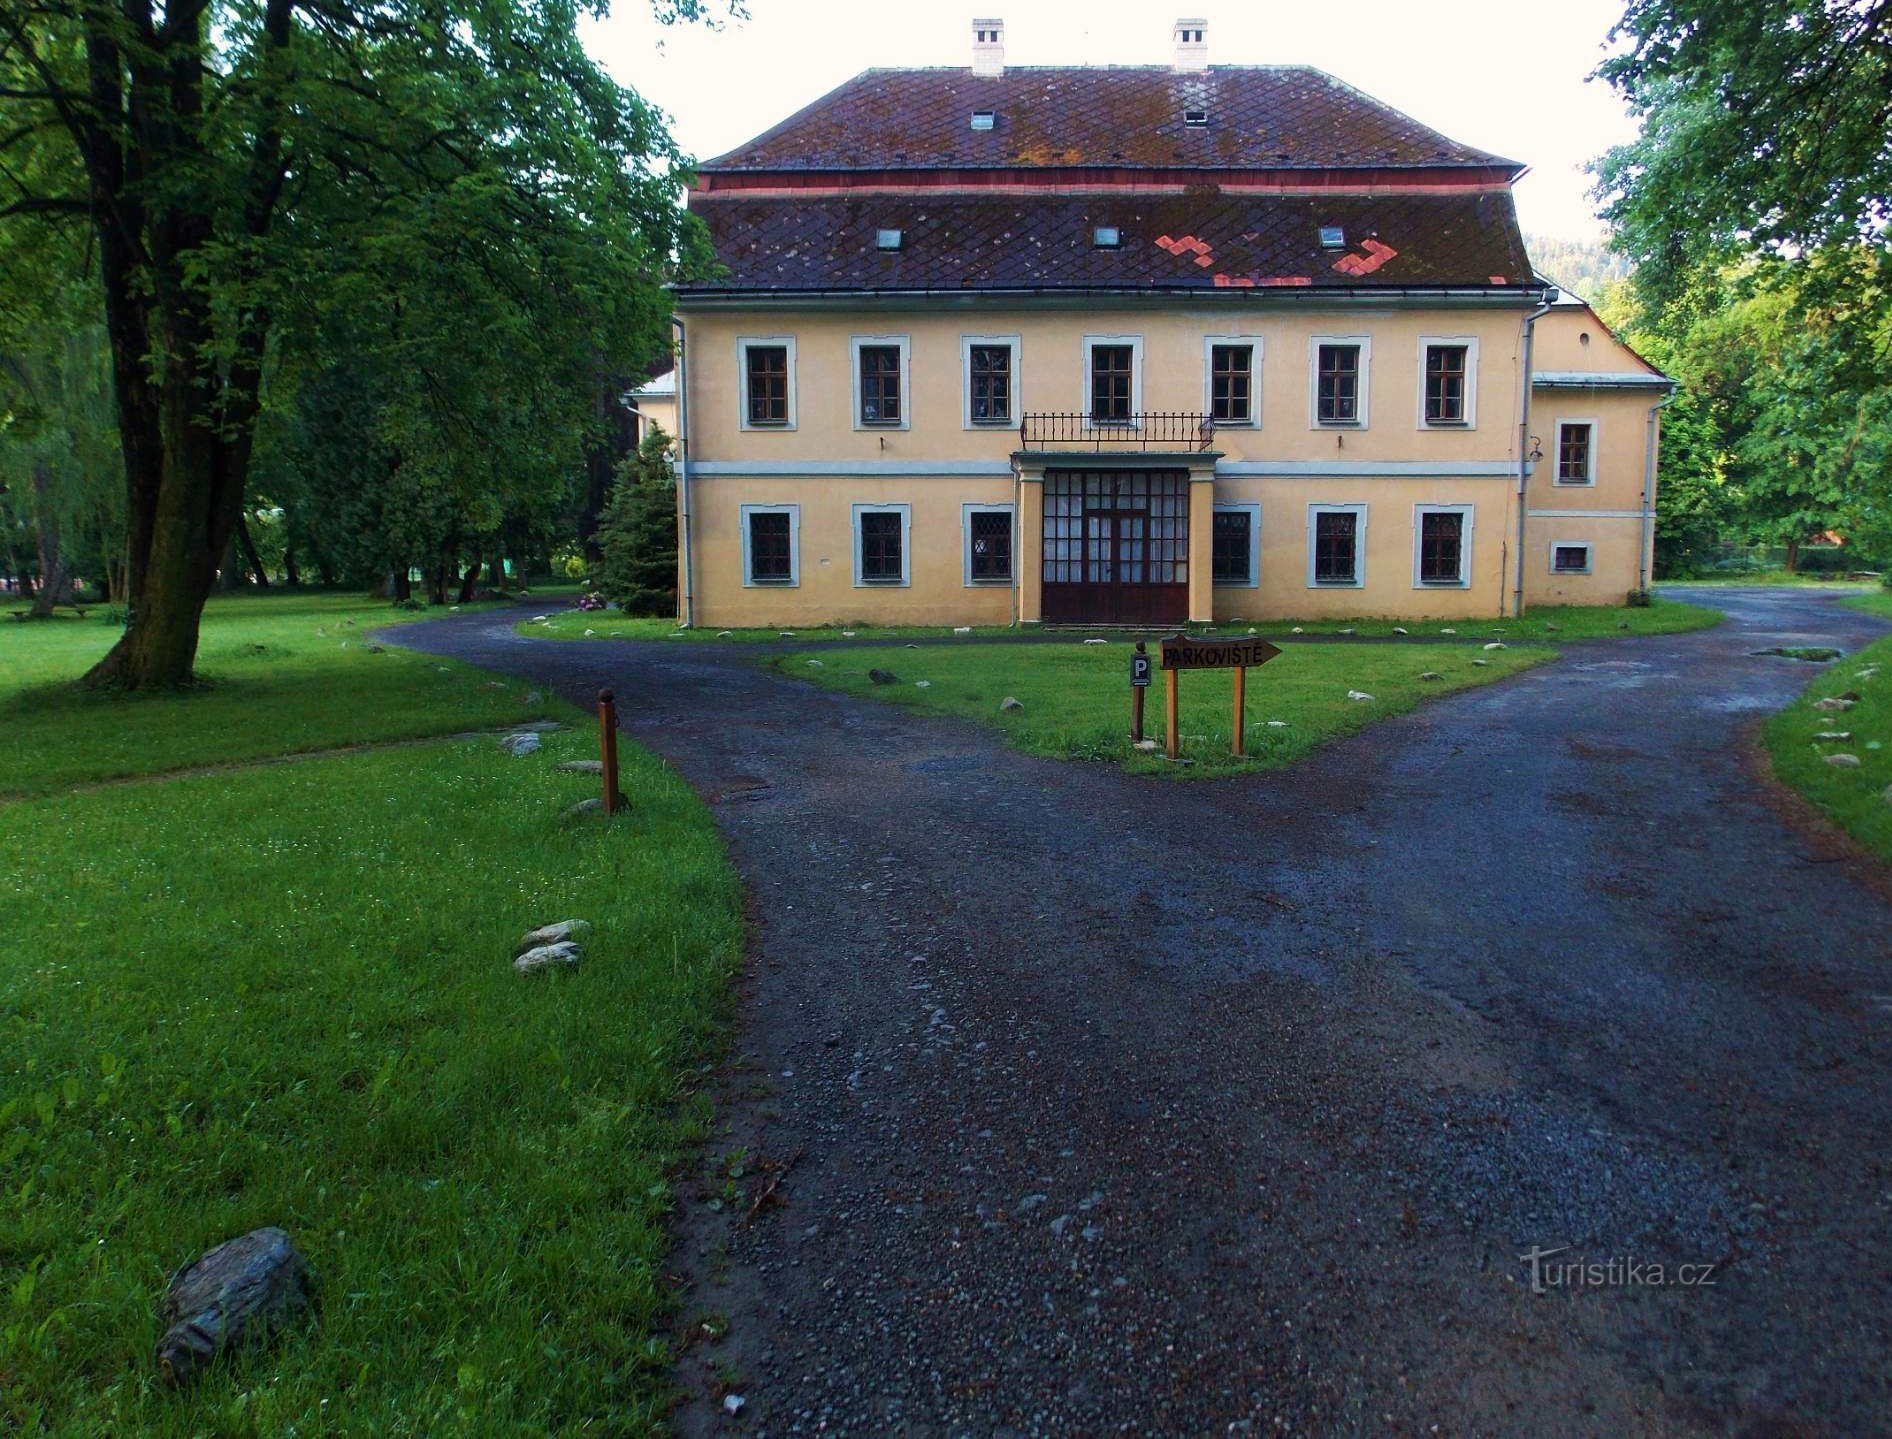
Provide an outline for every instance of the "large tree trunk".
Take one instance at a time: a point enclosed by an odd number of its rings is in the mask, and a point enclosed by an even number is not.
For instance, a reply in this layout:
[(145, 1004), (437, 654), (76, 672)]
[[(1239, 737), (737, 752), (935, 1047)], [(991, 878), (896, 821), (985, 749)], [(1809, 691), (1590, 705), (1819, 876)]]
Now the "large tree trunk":
[(40, 585), (30, 612), (36, 618), (48, 618), (65, 595), (68, 579), (61, 552), (61, 528), (52, 493), (53, 483), (49, 468), (41, 461), (34, 464), (32, 481), (34, 494)]
[(292, 545), (287, 545), (284, 551), (284, 581), (290, 588), (300, 587), (301, 580), (294, 549)]
[(258, 588), (269, 588), (267, 573), (253, 540), (245, 515), (239, 512), (236, 523), (235, 533), (241, 552)]
[(482, 563), (475, 560), (462, 577), (458, 592), (458, 602), (464, 604), (472, 601), (476, 592), (477, 583), (482, 572)]

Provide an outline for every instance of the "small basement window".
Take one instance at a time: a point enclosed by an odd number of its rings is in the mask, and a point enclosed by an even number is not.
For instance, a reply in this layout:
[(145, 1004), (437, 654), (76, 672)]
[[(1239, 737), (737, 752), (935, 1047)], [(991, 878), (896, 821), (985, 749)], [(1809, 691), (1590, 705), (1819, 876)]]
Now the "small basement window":
[(1552, 571), (1556, 574), (1586, 574), (1592, 571), (1591, 546), (1585, 543), (1556, 543), (1552, 549)]
[(1104, 249), (1119, 248), (1121, 243), (1119, 227), (1109, 226), (1099, 226), (1094, 229), (1093, 237), (1094, 247)]
[(898, 251), (903, 248), (904, 238), (903, 230), (898, 229), (879, 229), (876, 233), (876, 248), (882, 251)]
[(1337, 250), (1346, 248), (1346, 241), (1344, 229), (1339, 226), (1322, 226), (1319, 230), (1319, 240), (1323, 249)]
[(995, 128), (996, 118), (996, 112), (989, 110), (979, 110), (972, 113), (970, 124), (971, 129), (975, 131), (991, 131)]
[(1208, 123), (1208, 112), (1204, 109), (1185, 109), (1184, 114), (1184, 126), (1196, 128), (1206, 127)]

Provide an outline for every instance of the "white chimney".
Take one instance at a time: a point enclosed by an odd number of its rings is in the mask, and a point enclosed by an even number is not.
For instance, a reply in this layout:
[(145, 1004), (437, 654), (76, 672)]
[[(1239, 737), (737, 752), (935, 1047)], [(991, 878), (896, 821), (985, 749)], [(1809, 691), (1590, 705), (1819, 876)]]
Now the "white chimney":
[(973, 45), (972, 74), (982, 76), (1002, 76), (1004, 69), (1004, 23), (1001, 18), (973, 19)]
[(1181, 18), (1176, 21), (1173, 30), (1173, 56), (1172, 69), (1176, 72), (1201, 72), (1207, 70), (1206, 20), (1199, 18)]

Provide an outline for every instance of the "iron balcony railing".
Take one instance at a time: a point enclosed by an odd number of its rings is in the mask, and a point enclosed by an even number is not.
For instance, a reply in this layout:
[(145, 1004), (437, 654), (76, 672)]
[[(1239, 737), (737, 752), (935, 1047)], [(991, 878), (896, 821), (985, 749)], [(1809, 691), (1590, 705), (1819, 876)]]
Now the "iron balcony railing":
[(1216, 424), (1211, 416), (1199, 413), (1136, 413), (1119, 420), (1105, 420), (1083, 412), (1023, 414), (1020, 421), (1020, 445), (1024, 451), (1062, 449), (1113, 452), (1133, 451), (1206, 452), (1212, 448)]

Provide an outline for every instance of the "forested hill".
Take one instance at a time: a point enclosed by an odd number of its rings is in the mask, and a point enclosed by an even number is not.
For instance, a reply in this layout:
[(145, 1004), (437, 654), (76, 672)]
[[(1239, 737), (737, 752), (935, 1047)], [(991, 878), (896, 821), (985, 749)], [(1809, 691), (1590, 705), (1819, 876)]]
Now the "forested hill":
[(1529, 254), (1539, 274), (1592, 303), (1599, 301), (1606, 286), (1627, 278), (1631, 268), (1628, 260), (1599, 241), (1575, 241), (1527, 233), (1524, 237)]

